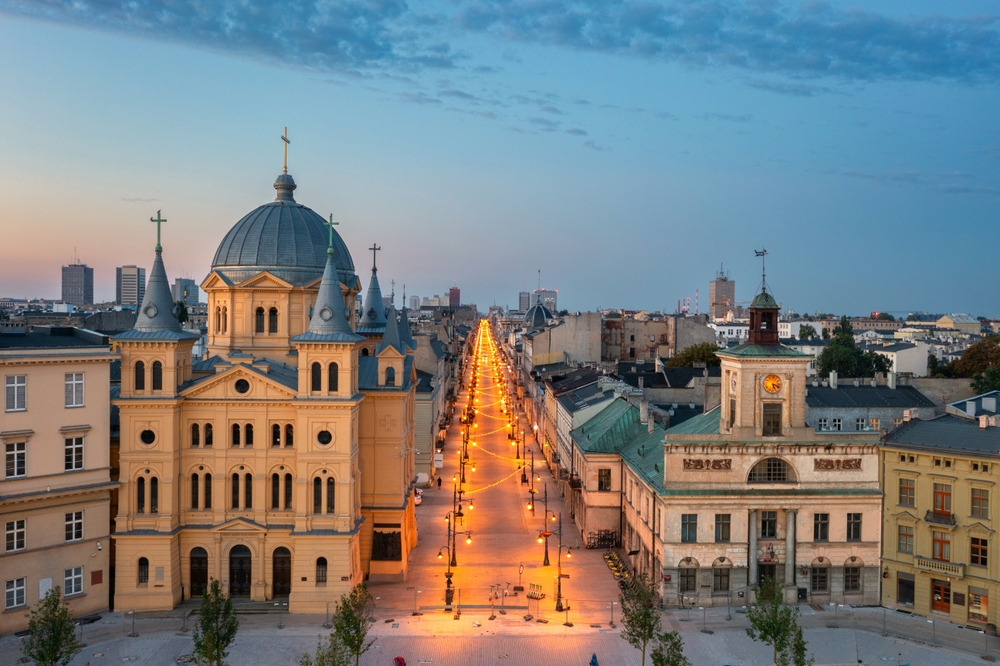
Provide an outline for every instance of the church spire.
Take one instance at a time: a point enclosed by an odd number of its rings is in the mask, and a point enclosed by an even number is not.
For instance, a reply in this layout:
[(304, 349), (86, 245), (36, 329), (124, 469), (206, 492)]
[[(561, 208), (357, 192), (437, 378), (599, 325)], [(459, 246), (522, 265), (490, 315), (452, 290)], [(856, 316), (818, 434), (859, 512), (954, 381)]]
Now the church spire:
[(753, 300), (750, 307), (750, 318), (748, 336), (748, 343), (756, 345), (780, 345), (778, 330), (778, 318), (779, 306), (771, 294), (767, 293), (766, 273), (764, 269), (764, 261), (767, 253), (766, 249), (754, 252), (756, 256), (762, 259), (762, 279), (760, 292)]
[(386, 318), (388, 319), (382, 341), (376, 347), (375, 353), (378, 354), (388, 347), (393, 347), (400, 353), (405, 354), (405, 348), (400, 339), (400, 328), (396, 318), (396, 312), (394, 304), (390, 303), (389, 309)]
[(368, 248), (373, 252), (373, 260), (372, 275), (368, 290), (364, 301), (363, 310), (360, 325), (364, 327), (383, 327), (387, 324), (386, 314), (386, 310), (377, 276), (377, 266), (375, 260), (376, 254), (381, 248), (373, 243), (372, 248)]
[(411, 332), (405, 300), (405, 285), (404, 288), (404, 294), (402, 308), (400, 312), (399, 327), (399, 337), (401, 342), (408, 348), (412, 350), (416, 350), (417, 344), (413, 337)]
[(331, 214), (329, 222), (325, 223), (330, 229), (330, 239), (327, 252), (327, 259), (309, 326), (305, 334), (294, 337), (293, 341), (322, 341), (353, 342), (363, 340), (363, 337), (354, 333), (345, 313), (346, 306), (341, 289), (335, 259), (335, 252), (333, 244), (333, 227), (337, 225)]

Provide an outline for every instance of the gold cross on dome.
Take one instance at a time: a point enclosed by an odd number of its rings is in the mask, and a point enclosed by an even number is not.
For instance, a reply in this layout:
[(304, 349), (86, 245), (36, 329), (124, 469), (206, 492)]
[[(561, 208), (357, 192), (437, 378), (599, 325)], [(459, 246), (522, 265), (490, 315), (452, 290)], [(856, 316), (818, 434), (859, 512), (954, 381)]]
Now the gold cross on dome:
[(157, 243), (155, 247), (155, 252), (161, 252), (161, 224), (167, 220), (161, 218), (161, 212), (162, 211), (158, 210), (157, 215), (155, 219), (151, 217), (150, 221), (157, 224)]
[(284, 129), (284, 134), (280, 137), (284, 143), (284, 159), (283, 172), (287, 174), (287, 149), (290, 142), (287, 136), (287, 125)]

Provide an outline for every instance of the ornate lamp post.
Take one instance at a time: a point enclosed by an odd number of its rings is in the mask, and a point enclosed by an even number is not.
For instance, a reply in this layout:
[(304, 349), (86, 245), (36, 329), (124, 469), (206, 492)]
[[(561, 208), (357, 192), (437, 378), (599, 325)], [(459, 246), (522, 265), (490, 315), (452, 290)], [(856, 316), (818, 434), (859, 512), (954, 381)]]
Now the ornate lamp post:
[(558, 516), (558, 542), (557, 565), (557, 600), (555, 609), (558, 613), (564, 610), (569, 610), (568, 606), (563, 606), (562, 600), (561, 583), (563, 576), (561, 569), (561, 553), (565, 547), (567, 554), (567, 558), (571, 558), (571, 552), (569, 546), (563, 546), (562, 541), (562, 517), (560, 512)]

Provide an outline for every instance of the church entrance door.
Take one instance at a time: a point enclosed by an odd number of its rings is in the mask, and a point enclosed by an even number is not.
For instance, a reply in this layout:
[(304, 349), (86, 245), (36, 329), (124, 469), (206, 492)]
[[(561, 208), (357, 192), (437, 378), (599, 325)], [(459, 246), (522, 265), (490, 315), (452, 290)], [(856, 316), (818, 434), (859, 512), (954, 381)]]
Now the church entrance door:
[(273, 554), (273, 597), (288, 597), (291, 590), (291, 556), (289, 550), (283, 547), (278, 547)]
[(238, 545), (231, 549), (229, 557), (229, 575), (230, 597), (249, 597), (251, 589), (251, 554), (248, 546)]
[(208, 556), (206, 550), (200, 547), (195, 547), (190, 554), (190, 574), (191, 578), (190, 589), (190, 593), (192, 597), (202, 596), (206, 592), (208, 581)]

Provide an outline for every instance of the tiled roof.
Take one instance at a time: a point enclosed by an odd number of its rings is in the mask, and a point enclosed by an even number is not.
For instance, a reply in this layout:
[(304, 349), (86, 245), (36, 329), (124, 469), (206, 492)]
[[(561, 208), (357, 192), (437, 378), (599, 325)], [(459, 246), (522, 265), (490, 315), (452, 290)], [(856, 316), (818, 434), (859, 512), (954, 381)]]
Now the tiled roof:
[(924, 407), (934, 407), (934, 403), (912, 386), (897, 386), (896, 390), (883, 385), (874, 387), (864, 384), (857, 387), (838, 383), (838, 388), (809, 386), (806, 401), (808, 407), (866, 407), (871, 408), (884, 407), (901, 408)]
[(571, 436), (582, 451), (596, 453), (615, 453), (641, 428), (638, 410), (631, 406), (626, 400), (619, 398), (613, 401), (585, 424), (571, 431)]
[(716, 354), (720, 356), (747, 357), (796, 357), (807, 358), (810, 356), (799, 351), (782, 345), (761, 345), (745, 343), (736, 346), (718, 350)]
[(684, 422), (667, 430), (666, 435), (668, 436), (676, 434), (719, 434), (720, 407), (717, 406), (710, 411), (695, 417)]
[(978, 421), (965, 419), (948, 414), (926, 420), (914, 419), (905, 423), (888, 434), (884, 440), (885, 445), (906, 448), (917, 448), (945, 452), (949, 451), (964, 454), (971, 454), (996, 458), (1000, 457), (1000, 427), (980, 428)]
[(609, 391), (602, 391), (598, 383), (596, 382), (583, 387), (560, 396), (558, 400), (565, 410), (571, 414), (613, 398), (613, 392)]

